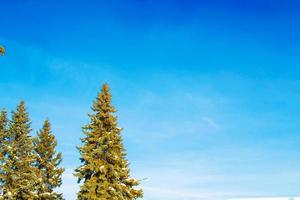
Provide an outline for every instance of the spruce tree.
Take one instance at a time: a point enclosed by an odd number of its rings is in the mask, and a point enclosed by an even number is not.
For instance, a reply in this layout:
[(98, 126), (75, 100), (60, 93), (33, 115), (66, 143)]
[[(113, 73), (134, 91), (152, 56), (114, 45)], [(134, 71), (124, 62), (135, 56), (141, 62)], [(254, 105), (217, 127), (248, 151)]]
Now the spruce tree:
[(132, 200), (142, 197), (142, 190), (135, 187), (139, 185), (139, 181), (130, 177), (130, 173), (128, 163), (126, 159), (126, 153), (122, 142), (121, 133), (121, 128), (118, 128), (117, 123), (117, 118), (114, 113), (116, 112), (115, 108), (111, 105), (111, 96), (108, 85), (104, 84), (101, 91), (94, 102), (92, 108), (93, 113), (89, 115), (91, 121), (82, 129), (85, 137), (81, 139), (83, 144), (84, 145), (78, 148), (81, 156), (81, 161), (83, 164), (75, 170), (75, 176), (78, 177), (78, 182), (84, 181), (83, 182), (77, 195), (77, 200)]
[(37, 177), (35, 168), (32, 166), (35, 160), (35, 156), (33, 153), (33, 148), (32, 139), (29, 135), (31, 131), (30, 125), (31, 125), (28, 114), (25, 107), (25, 103), (22, 101), (18, 106), (16, 111), (12, 113), (12, 119), (9, 123), (9, 135), (7, 149), (7, 161), (5, 164), (4, 169), (6, 174), (6, 178), (3, 191), (3, 199), (22, 200), (31, 200), (36, 197), (35, 188)]
[(37, 173), (39, 177), (39, 182), (37, 186), (37, 196), (38, 196), (37, 200), (56, 200), (63, 199), (61, 194), (54, 191), (55, 188), (61, 186), (62, 182), (61, 176), (64, 171), (64, 169), (59, 166), (62, 160), (62, 153), (56, 153), (55, 149), (57, 145), (57, 141), (54, 135), (51, 130), (51, 125), (48, 119), (44, 123), (43, 128), (38, 132), (37, 137), (33, 138), (34, 148), (37, 157), (36, 160), (35, 165), (37, 169)]
[(0, 114), (0, 193), (1, 197), (3, 195), (3, 191), (6, 178), (5, 168), (6, 158), (7, 136), (8, 138), (8, 124), (7, 113), (5, 109), (3, 109)]

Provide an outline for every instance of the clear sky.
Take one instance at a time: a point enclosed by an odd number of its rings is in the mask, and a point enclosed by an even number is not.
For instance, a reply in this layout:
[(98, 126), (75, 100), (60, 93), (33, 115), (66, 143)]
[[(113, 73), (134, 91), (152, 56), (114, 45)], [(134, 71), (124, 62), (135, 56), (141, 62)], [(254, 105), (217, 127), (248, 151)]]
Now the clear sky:
[(26, 101), (35, 131), (42, 126), (43, 120), (48, 117), (51, 121), (64, 157), (63, 165), (66, 169), (62, 189), (67, 200), (74, 200), (77, 187), (76, 181), (72, 176), (73, 169), (79, 165), (79, 155), (75, 147), (80, 144), (81, 128), (88, 120), (91, 105), (102, 84), (106, 82), (110, 85), (120, 124), (124, 128), (123, 136), (133, 177), (149, 179), (143, 183), (146, 200), (222, 200), (234, 198), (265, 196), (300, 196), (300, 110), (300, 1), (292, 0), (211, 1), (171, 0), (80, 1), (56, 0), (0, 0), (0, 42), (6, 47), (7, 55), (0, 58), (0, 106), (12, 111), (21, 99)]

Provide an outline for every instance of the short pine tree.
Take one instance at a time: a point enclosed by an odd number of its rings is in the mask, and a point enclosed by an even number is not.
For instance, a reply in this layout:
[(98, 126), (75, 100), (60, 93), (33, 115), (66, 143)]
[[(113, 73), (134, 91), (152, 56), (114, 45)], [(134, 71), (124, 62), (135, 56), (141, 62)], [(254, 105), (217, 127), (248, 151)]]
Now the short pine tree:
[(6, 179), (5, 167), (6, 159), (6, 149), (7, 145), (8, 129), (8, 125), (7, 112), (3, 109), (0, 114), (0, 194), (2, 197), (3, 193), (4, 186)]
[(46, 120), (44, 123), (43, 128), (38, 132), (37, 136), (33, 139), (35, 154), (36, 152), (36, 160), (35, 165), (37, 169), (37, 173), (39, 177), (39, 182), (37, 186), (37, 200), (56, 200), (63, 199), (61, 194), (54, 191), (55, 188), (59, 187), (62, 183), (61, 177), (64, 169), (59, 166), (62, 160), (62, 153), (56, 153), (55, 149), (57, 145), (57, 142), (54, 135), (52, 134), (50, 121)]
[(121, 133), (120, 135), (121, 129), (117, 127), (117, 118), (114, 114), (116, 109), (111, 104), (111, 95), (107, 84), (104, 84), (102, 89), (92, 107), (93, 114), (90, 115), (90, 123), (83, 128), (83, 132), (86, 136), (82, 140), (83, 146), (79, 148), (82, 164), (83, 165), (76, 169), (75, 174), (78, 178), (78, 182), (84, 181), (77, 196), (77, 200), (131, 200), (139, 198), (143, 196), (142, 190), (135, 187), (139, 185), (140, 182), (130, 177), (128, 162), (126, 159), (126, 153), (122, 142)]
[(35, 156), (33, 153), (33, 148), (32, 139), (29, 135), (31, 131), (30, 125), (31, 125), (28, 114), (25, 107), (25, 103), (21, 102), (18, 106), (16, 111), (12, 113), (12, 119), (9, 123), (9, 133), (7, 153), (7, 161), (5, 164), (4, 169), (6, 174), (6, 178), (4, 186), (3, 195), (3, 199), (22, 200), (31, 200), (36, 197), (35, 188), (37, 177), (35, 168), (32, 166), (35, 160)]

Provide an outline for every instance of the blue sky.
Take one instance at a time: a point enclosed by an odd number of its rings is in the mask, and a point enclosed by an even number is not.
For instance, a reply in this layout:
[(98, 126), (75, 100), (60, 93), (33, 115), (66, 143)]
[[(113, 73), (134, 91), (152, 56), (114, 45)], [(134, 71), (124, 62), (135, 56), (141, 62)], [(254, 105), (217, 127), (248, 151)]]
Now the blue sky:
[(133, 176), (140, 178), (149, 178), (143, 184), (146, 200), (208, 200), (262, 196), (299, 196), (300, 174), (300, 56), (300, 1), (263, 0), (241, 1), (194, 1), (188, 0), (98, 1), (14, 0), (8, 1), (0, 0), (1, 19), (0, 24), (0, 43), (6, 46), (7, 55), (0, 58), (0, 106), (12, 110), (21, 99), (26, 101), (34, 130), (40, 128), (44, 119), (48, 117), (51, 121), (64, 157), (63, 165), (66, 169), (62, 189), (67, 200), (75, 199), (77, 187), (76, 181), (72, 176), (73, 169), (79, 165), (79, 155), (74, 146), (80, 145), (81, 127), (87, 122), (91, 104), (102, 84), (106, 82), (110, 85), (114, 104), (117, 108), (120, 126), (124, 128), (123, 135)]

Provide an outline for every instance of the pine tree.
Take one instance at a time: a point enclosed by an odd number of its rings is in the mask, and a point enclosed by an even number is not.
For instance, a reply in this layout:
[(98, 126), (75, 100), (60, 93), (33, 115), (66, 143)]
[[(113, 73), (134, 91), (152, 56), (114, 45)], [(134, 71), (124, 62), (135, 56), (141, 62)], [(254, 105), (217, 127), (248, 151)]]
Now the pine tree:
[(86, 136), (80, 140), (82, 140), (83, 146), (78, 148), (81, 156), (81, 161), (83, 164), (75, 170), (75, 176), (78, 177), (78, 182), (84, 181), (83, 182), (77, 195), (77, 200), (131, 200), (143, 197), (142, 190), (135, 187), (139, 185), (139, 181), (131, 178), (125, 151), (122, 141), (121, 134), (121, 128), (117, 128), (117, 117), (113, 114), (117, 111), (115, 109), (111, 104), (111, 95), (107, 84), (104, 84), (101, 91), (94, 102), (92, 108), (93, 114), (89, 115), (90, 119), (90, 123), (83, 128), (83, 132)]
[(37, 188), (37, 193), (38, 197), (37, 200), (56, 200), (63, 199), (61, 195), (53, 190), (58, 187), (62, 184), (61, 176), (65, 169), (59, 167), (62, 160), (62, 153), (56, 153), (55, 149), (57, 145), (57, 142), (54, 135), (52, 134), (50, 120), (46, 120), (44, 123), (43, 128), (38, 132), (37, 137), (33, 139), (34, 147), (37, 158), (35, 165), (38, 170), (39, 182)]
[(4, 47), (0, 45), (0, 55), (4, 55), (5, 53), (5, 48)]
[(7, 113), (5, 109), (3, 109), (0, 114), (0, 194), (2, 197), (3, 191), (3, 190), (6, 178), (6, 175), (4, 167), (6, 162), (6, 151), (8, 132), (8, 124)]
[(4, 185), (3, 196), (4, 199), (21, 200), (31, 200), (36, 197), (35, 190), (36, 181), (37, 177), (35, 168), (33, 167), (33, 163), (35, 160), (35, 156), (33, 153), (33, 148), (32, 139), (29, 135), (31, 131), (30, 125), (31, 125), (28, 114), (25, 107), (25, 103), (21, 102), (18, 106), (16, 111), (12, 113), (12, 119), (9, 123), (9, 133), (7, 153), (7, 161), (5, 164), (4, 168), (6, 175), (6, 180)]

